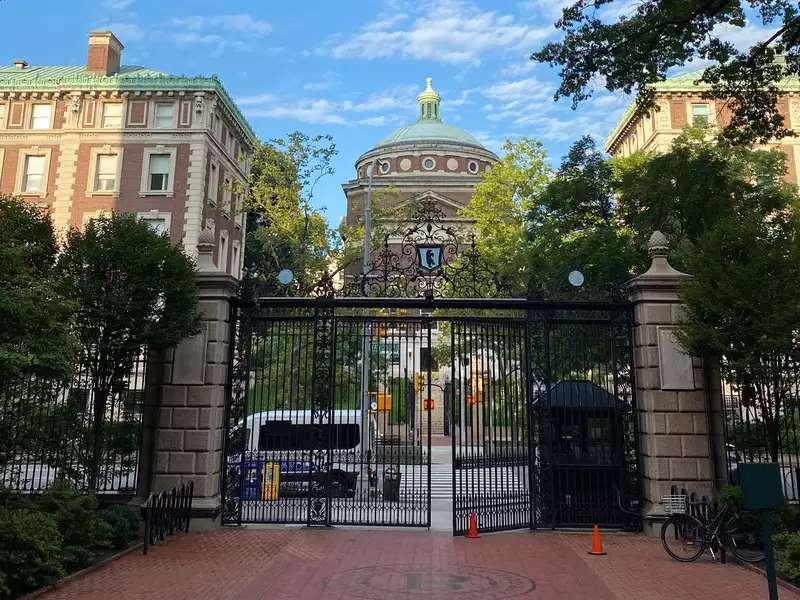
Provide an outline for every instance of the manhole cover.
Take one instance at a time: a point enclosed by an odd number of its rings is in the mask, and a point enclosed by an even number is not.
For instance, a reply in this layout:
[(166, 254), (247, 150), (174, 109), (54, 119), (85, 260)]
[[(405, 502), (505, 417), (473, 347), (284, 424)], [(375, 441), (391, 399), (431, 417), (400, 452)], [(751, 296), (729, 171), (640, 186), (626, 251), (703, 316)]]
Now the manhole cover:
[(525, 594), (535, 589), (535, 582), (527, 577), (507, 571), (469, 566), (459, 566), (452, 569), (436, 569), (425, 566), (413, 565), (397, 565), (387, 566), (376, 565), (339, 572), (328, 580), (328, 588), (339, 593), (349, 594), (356, 598), (383, 600), (418, 598), (433, 598), (442, 599), (457, 598), (461, 600), (485, 600), (509, 598)]

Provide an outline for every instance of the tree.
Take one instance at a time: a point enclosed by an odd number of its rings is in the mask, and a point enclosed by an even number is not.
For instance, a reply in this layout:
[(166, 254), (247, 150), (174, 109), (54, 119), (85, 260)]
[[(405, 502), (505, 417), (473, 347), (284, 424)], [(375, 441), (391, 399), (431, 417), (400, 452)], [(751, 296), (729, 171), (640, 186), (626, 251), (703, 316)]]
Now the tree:
[[(529, 289), (539, 296), (551, 298), (580, 296), (601, 299), (613, 296), (624, 282), (632, 276), (638, 257), (632, 243), (633, 232), (619, 221), (615, 197), (613, 168), (596, 147), (594, 140), (587, 135), (572, 145), (554, 176), (538, 196), (527, 217), (527, 230), (531, 253)], [(568, 281), (567, 274), (574, 270), (584, 274), (584, 284), (576, 290)]]
[(0, 230), (4, 233), (0, 248), (0, 471), (5, 472), (5, 464), (15, 456), (28, 454), (40, 447), (42, 420), (55, 400), (60, 386), (68, 380), (72, 372), (77, 343), (71, 331), (74, 305), (61, 293), (54, 267), (58, 248), (49, 215), (25, 200), (0, 195)]
[(81, 431), (77, 446), (86, 450), (80, 459), (86, 469), (89, 489), (97, 489), (105, 441), (126, 444), (127, 434), (123, 431), (119, 440), (111, 439), (117, 428), (108, 417), (109, 402), (128, 391), (128, 380), (135, 362), (143, 351), (169, 348), (198, 331), (199, 321), (194, 263), (180, 249), (173, 246), (166, 235), (158, 235), (134, 215), (116, 214), (89, 221), (84, 231), (73, 230), (68, 233), (65, 249), (58, 261), (58, 270), (63, 280), (64, 293), (77, 307), (74, 330), (80, 344), (80, 363), (87, 373), (90, 389), (91, 421), (85, 431)]
[(644, 248), (648, 237), (655, 229), (664, 232), (671, 240), (673, 264), (680, 269), (688, 269), (686, 261), (694, 243), (713, 227), (720, 218), (742, 211), (755, 211), (765, 217), (774, 211), (797, 202), (794, 187), (785, 181), (786, 157), (780, 150), (752, 150), (746, 147), (729, 145), (708, 139), (703, 129), (689, 129), (675, 140), (668, 151), (658, 155), (638, 153), (627, 158), (613, 159), (615, 185), (619, 198), (619, 214), (622, 221), (634, 233), (634, 244), (637, 249)]
[(3, 233), (3, 242), (0, 246), (0, 324), (0, 381), (8, 381), (29, 375), (64, 379), (70, 374), (75, 346), (70, 331), (71, 315), (73, 307), (59, 291), (54, 268), (58, 247), (49, 214), (20, 199), (0, 195), (0, 229)]
[(541, 143), (531, 138), (524, 137), (514, 142), (508, 141), (504, 144), (504, 155), (500, 161), (484, 174), (470, 202), (462, 211), (462, 215), (473, 220), (477, 249), (482, 259), (496, 278), (504, 283), (514, 295), (526, 295), (530, 279), (528, 267), (531, 256), (524, 223), (525, 217), (533, 208), (535, 200), (549, 180), (550, 172)]
[(285, 139), (278, 139), (259, 145), (254, 153), (250, 180), (250, 193), (246, 209), (248, 213), (248, 231), (246, 241), (244, 284), (245, 291), (251, 295), (279, 295), (287, 293), (286, 287), (277, 283), (277, 274), (283, 269), (291, 269), (296, 277), (290, 291), (302, 295), (307, 294), (328, 271), (333, 244), (333, 234), (322, 212), (313, 207), (314, 189), (320, 179), (333, 173), (331, 162), (337, 152), (331, 137), (326, 135), (311, 137), (295, 131)]
[(796, 292), (800, 287), (800, 231), (795, 211), (774, 210), (766, 220), (759, 210), (725, 214), (699, 241), (686, 263), (693, 276), (684, 284), (681, 296), (687, 310), (678, 336), (682, 345), (695, 356), (712, 355), (721, 357), (722, 377), (739, 388), (743, 401), (755, 404), (762, 423), (767, 450), (772, 461), (777, 462), (781, 445), (781, 423), (787, 409), (793, 409), (797, 400), (795, 389), (796, 366), (800, 357), (800, 300)]
[[(790, 134), (777, 110), (778, 82), (787, 76), (800, 74), (800, 10), (795, 0), (642, 0), (633, 4), (622, 0), (576, 0), (565, 8), (555, 27), (565, 34), (561, 41), (549, 43), (531, 55), (531, 59), (560, 67), (561, 82), (554, 98), (571, 97), (574, 106), (591, 96), (598, 81), (602, 81), (608, 90), (637, 94), (637, 108), (642, 114), (654, 106), (654, 93), (651, 84), (664, 80), (671, 69), (695, 60), (712, 62), (698, 81), (711, 85), (706, 96), (723, 101), (731, 111), (732, 119), (721, 135), (736, 143), (765, 142)], [(761, 41), (745, 52), (738, 50), (720, 33), (726, 27), (744, 28), (748, 20), (745, 9), (749, 7), (759, 17), (768, 32)]]

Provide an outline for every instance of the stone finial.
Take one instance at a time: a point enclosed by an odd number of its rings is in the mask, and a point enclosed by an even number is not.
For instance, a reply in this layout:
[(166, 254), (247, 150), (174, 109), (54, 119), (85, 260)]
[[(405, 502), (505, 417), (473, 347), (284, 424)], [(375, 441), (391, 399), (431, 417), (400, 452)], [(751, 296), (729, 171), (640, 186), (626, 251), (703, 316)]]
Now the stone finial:
[(198, 253), (198, 271), (216, 271), (217, 268), (213, 260), (213, 253), (215, 245), (215, 222), (212, 218), (205, 219), (205, 224), (198, 237), (197, 247)]
[(657, 230), (652, 233), (648, 241), (647, 247), (650, 258), (654, 258), (657, 256), (662, 256), (667, 257), (669, 253), (669, 244), (668, 239), (665, 234)]
[(670, 250), (667, 236), (663, 233), (659, 231), (654, 231), (649, 238), (647, 246), (648, 254), (651, 259), (651, 264), (647, 272), (635, 279), (640, 279), (658, 277), (658, 278), (669, 277), (686, 277), (688, 275), (673, 268), (668, 262), (669, 250)]

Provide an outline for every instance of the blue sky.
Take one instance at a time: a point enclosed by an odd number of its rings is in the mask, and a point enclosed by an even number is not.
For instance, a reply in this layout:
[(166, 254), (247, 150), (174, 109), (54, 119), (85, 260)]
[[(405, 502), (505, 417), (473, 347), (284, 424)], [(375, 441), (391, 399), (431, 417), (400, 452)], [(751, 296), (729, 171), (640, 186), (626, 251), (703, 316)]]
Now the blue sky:
[[(336, 173), (318, 185), (315, 200), (335, 225), (346, 208), (340, 184), (353, 177), (355, 159), (396, 127), (415, 118), (415, 98), (429, 75), (442, 96), (443, 120), (471, 131), (489, 148), (499, 153), (504, 139), (530, 135), (541, 140), (556, 165), (571, 142), (587, 132), (602, 141), (626, 106), (627, 98), (601, 91), (573, 112), (569, 100), (552, 101), (558, 75), (550, 67), (529, 62), (529, 53), (556, 36), (553, 24), (566, 0), (386, 0), (226, 1), (84, 0), (68, 3), (45, 0), (7, 0), (0, 4), (3, 39), (0, 49), (0, 64), (22, 57), (31, 64), (82, 64), (85, 60), (88, 30), (110, 27), (124, 43), (123, 64), (140, 64), (180, 75), (217, 74), (263, 140), (295, 131), (333, 134), (339, 151), (335, 164)], [(755, 27), (730, 33), (743, 44), (764, 32)], [(624, 0), (623, 8), (636, 0)]]

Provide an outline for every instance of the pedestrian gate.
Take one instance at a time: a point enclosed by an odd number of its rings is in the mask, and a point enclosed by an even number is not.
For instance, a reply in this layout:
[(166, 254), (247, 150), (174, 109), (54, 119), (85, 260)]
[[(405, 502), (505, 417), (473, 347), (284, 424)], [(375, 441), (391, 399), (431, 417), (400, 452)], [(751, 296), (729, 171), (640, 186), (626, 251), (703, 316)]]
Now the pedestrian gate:
[(473, 241), (462, 242), (432, 205), (423, 203), (401, 242), (386, 242), (368, 271), (346, 279), (344, 290), (334, 290), (329, 280), (310, 298), (263, 298), (251, 304), (236, 303), (232, 318), (235, 329), (228, 389), (223, 477), (223, 523), (278, 523), (431, 527), (431, 439), (448, 434), (452, 455), (452, 502), (444, 502), (452, 513), (453, 533), (465, 533), (470, 513), (476, 515), (480, 531), (560, 526), (623, 525), (628, 517), (619, 500), (638, 493), (635, 405), (632, 380), (631, 310), (625, 302), (550, 302), (504, 297), (503, 288), (482, 267)]

